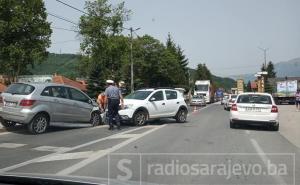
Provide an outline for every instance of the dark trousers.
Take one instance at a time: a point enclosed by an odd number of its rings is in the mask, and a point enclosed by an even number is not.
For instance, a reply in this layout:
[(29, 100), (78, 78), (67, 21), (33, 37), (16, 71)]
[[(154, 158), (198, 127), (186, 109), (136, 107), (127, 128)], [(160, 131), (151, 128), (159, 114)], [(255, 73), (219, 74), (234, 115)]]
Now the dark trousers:
[(108, 118), (109, 126), (112, 127), (114, 122), (116, 123), (118, 127), (120, 126), (120, 122), (119, 115), (118, 113), (120, 100), (118, 99), (108, 99), (108, 114), (109, 120)]

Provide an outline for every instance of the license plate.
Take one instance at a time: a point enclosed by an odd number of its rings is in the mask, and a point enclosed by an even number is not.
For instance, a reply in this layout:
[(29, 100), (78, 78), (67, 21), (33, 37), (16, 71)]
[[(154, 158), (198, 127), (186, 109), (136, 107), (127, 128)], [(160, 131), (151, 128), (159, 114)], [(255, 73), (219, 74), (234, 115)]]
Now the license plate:
[(246, 111), (257, 112), (261, 112), (261, 108), (253, 107), (246, 107)]
[(15, 102), (5, 102), (5, 106), (12, 107), (14, 107), (18, 104)]

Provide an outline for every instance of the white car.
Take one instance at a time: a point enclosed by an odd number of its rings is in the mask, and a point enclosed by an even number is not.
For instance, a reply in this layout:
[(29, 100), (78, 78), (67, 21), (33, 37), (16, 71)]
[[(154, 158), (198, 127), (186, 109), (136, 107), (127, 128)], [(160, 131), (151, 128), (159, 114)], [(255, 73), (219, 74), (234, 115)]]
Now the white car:
[(237, 95), (233, 94), (229, 94), (229, 95), (224, 104), (224, 110), (230, 110), (230, 109), (232, 105), (235, 101), (237, 97)]
[(238, 96), (231, 108), (230, 115), (230, 127), (235, 128), (237, 124), (241, 124), (244, 123), (249, 124), (262, 125), (270, 127), (275, 131), (279, 131), (279, 118), (278, 109), (273, 98), (270, 94), (266, 93), (243, 93), (238, 95)]
[(129, 121), (138, 126), (144, 125), (146, 121), (150, 119), (167, 118), (175, 118), (177, 122), (181, 123), (185, 122), (187, 117), (188, 111), (184, 98), (181, 93), (177, 90), (173, 89), (143, 89), (134, 92), (124, 98), (124, 109), (120, 110), (119, 113), (122, 121)]
[(224, 105), (228, 99), (229, 97), (229, 95), (224, 95), (224, 96), (221, 101), (221, 105)]

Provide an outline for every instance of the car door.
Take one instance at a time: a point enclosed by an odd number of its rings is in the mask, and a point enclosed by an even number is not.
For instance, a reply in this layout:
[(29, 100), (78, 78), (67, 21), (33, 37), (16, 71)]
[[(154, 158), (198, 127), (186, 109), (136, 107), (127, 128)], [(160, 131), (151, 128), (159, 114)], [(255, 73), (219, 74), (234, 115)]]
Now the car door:
[(89, 97), (82, 92), (74, 88), (68, 88), (69, 90), (70, 98), (72, 102), (72, 107), (73, 121), (76, 122), (88, 122), (90, 121), (91, 113), (93, 109), (93, 106)]
[(176, 114), (179, 109), (180, 104), (180, 100), (178, 98), (179, 95), (178, 95), (177, 91), (171, 90), (165, 90), (166, 100), (166, 114), (171, 115), (176, 115)]
[(72, 103), (70, 100), (70, 99), (67, 87), (63, 86), (54, 86), (50, 89), (52, 89), (53, 101), (53, 108), (56, 109), (57, 121), (58, 122), (69, 122), (73, 121), (72, 114)]
[(156, 92), (148, 99), (148, 109), (150, 118), (154, 118), (167, 116), (166, 115), (166, 102), (164, 94), (165, 93), (161, 90)]
[(48, 86), (42, 91), (41, 96), (41, 101), (43, 101), (44, 105), (48, 105), (51, 112), (51, 122), (70, 122), (72, 117), (71, 113), (71, 104), (67, 90), (64, 86)]

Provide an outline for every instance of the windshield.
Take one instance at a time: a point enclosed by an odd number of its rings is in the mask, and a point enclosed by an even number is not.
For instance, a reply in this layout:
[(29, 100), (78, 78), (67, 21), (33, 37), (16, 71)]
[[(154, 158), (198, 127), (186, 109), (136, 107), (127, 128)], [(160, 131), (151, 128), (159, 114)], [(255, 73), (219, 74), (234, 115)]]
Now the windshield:
[(133, 99), (140, 100), (144, 100), (154, 91), (136, 91), (126, 96), (125, 99)]
[(195, 85), (195, 91), (208, 91), (208, 87), (210, 86), (206, 85)]
[(261, 104), (272, 104), (272, 101), (270, 96), (262, 95), (240, 95), (237, 101), (237, 103), (244, 103)]
[(191, 98), (196, 99), (203, 99), (203, 96), (195, 95)]
[(23, 95), (27, 95), (31, 94), (34, 90), (35, 88), (32, 86), (27, 84), (17, 83), (15, 84), (13, 84), (9, 86), (5, 92), (7, 93), (14, 94)]
[(232, 99), (236, 99), (237, 97), (237, 95), (231, 95), (230, 98)]

